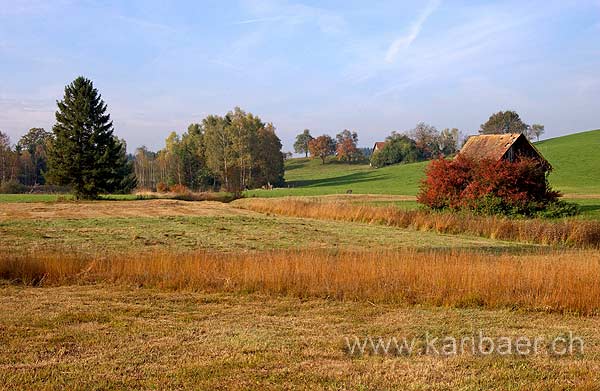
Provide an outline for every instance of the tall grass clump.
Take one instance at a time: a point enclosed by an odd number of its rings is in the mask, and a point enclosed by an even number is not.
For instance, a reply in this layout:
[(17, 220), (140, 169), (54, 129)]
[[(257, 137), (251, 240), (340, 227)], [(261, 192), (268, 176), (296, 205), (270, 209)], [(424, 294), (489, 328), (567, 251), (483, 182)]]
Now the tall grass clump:
[(100, 283), (174, 290), (188, 290), (208, 292), (257, 293), (309, 298), (323, 298), (380, 303), (422, 304), (440, 306), (502, 308), (513, 308), (592, 315), (600, 313), (600, 253), (592, 250), (569, 250), (523, 255), (495, 255), (478, 252), (456, 251), (419, 251), (408, 249), (394, 252), (330, 252), (323, 250), (301, 251), (278, 251), (230, 254), (202, 252), (179, 255), (165, 252), (150, 254), (125, 254), (120, 256), (100, 257), (56, 254), (0, 255), (0, 278), (17, 283), (39, 286)]
[(394, 207), (386, 207), (350, 204), (350, 203), (287, 198), (279, 199), (254, 199), (236, 201), (235, 206), (263, 213), (270, 213), (286, 216), (379, 224), (404, 228), (433, 231), (445, 234), (467, 234), (495, 239), (549, 245), (562, 245), (580, 248), (600, 248), (600, 222), (574, 219), (548, 220), (539, 218), (529, 219), (516, 219), (498, 215), (488, 216), (477, 215), (465, 212), (438, 212), (426, 210), (404, 210)]

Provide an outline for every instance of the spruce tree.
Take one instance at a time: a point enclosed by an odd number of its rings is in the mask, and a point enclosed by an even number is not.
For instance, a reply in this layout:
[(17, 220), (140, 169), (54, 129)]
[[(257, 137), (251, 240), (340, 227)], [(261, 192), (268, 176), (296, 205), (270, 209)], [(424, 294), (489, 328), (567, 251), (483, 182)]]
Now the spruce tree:
[(93, 199), (103, 192), (113, 192), (122, 190), (125, 183), (131, 185), (132, 174), (131, 167), (126, 160), (124, 145), (113, 134), (113, 124), (107, 111), (107, 107), (91, 80), (79, 76), (70, 84), (66, 86), (63, 101), (57, 101), (56, 123), (53, 128), (54, 138), (49, 151), (49, 171), (48, 176), (54, 183), (71, 186), (76, 199)]

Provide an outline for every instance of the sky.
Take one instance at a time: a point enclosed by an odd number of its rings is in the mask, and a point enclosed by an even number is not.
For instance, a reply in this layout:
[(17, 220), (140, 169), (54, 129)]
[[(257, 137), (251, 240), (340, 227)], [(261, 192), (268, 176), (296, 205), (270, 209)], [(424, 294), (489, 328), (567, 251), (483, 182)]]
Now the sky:
[(64, 86), (80, 75), (92, 79), (109, 108), (117, 136), (126, 139), (130, 152), (142, 145), (157, 150), (171, 131), (180, 133), (209, 114), (223, 114), (237, 106), (274, 124), (286, 150), (291, 150), (295, 135), (307, 127), (315, 137), (324, 133), (333, 135), (346, 128), (359, 132), (359, 146), (370, 146), (394, 131), (406, 131), (422, 120), (440, 129), (457, 127), (465, 134), (474, 134), (493, 112), (509, 109), (517, 111), (525, 122), (545, 124), (547, 138), (600, 127), (600, 0), (546, 1), (355, 1), (287, 1), (283, 0), (235, 1), (36, 1), (0, 0), (0, 128), (15, 142), (31, 127), (53, 128), (56, 100), (63, 98)]

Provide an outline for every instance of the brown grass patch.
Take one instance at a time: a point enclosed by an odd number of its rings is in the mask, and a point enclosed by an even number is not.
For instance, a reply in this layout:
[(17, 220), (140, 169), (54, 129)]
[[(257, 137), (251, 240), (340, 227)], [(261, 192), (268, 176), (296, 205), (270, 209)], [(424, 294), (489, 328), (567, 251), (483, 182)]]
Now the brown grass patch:
[(246, 199), (235, 201), (235, 206), (259, 212), (298, 217), (335, 220), (354, 222), (384, 224), (384, 225), (421, 230), (429, 230), (447, 234), (467, 234), (496, 239), (548, 245), (564, 245), (583, 248), (600, 248), (600, 221), (585, 221), (574, 219), (564, 219), (553, 221), (541, 219), (513, 219), (497, 216), (480, 216), (458, 213), (439, 213), (422, 210), (404, 210), (394, 207), (382, 207), (350, 204), (341, 202), (329, 202), (317, 200), (277, 199)]
[(0, 210), (0, 221), (23, 219), (88, 218), (123, 217), (149, 217), (172, 216), (219, 216), (252, 215), (252, 212), (232, 208), (226, 204), (216, 201), (206, 201), (199, 203), (168, 199), (155, 199), (151, 200), (115, 201), (68, 202), (60, 203), (3, 203)]
[(402, 303), (460, 307), (469, 306), (481, 306), (491, 308), (521, 308), (547, 311), (570, 312), (588, 315), (598, 314), (600, 310), (600, 253), (593, 251), (568, 251), (531, 255), (494, 255), (470, 252), (404, 250), (396, 252), (346, 252), (334, 253), (322, 251), (282, 251), (229, 254), (204, 252), (181, 255), (162, 253), (147, 255), (128, 254), (108, 258), (58, 254), (0, 255), (0, 278), (30, 285), (51, 285), (104, 283), (208, 292), (224, 292), (261, 293), (299, 297), (311, 297), (366, 301), (374, 303)]

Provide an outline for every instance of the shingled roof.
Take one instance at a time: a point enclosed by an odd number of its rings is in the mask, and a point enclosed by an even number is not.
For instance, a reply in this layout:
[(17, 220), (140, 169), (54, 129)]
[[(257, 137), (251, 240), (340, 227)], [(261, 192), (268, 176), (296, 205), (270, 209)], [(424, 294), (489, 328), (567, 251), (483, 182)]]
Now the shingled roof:
[(509, 133), (507, 134), (498, 134), (471, 136), (467, 141), (461, 150), (460, 154), (467, 157), (477, 159), (488, 159), (496, 161), (503, 159), (514, 161), (516, 156), (530, 156), (538, 159), (549, 169), (551, 169), (551, 165), (531, 143), (527, 139), (522, 133)]

